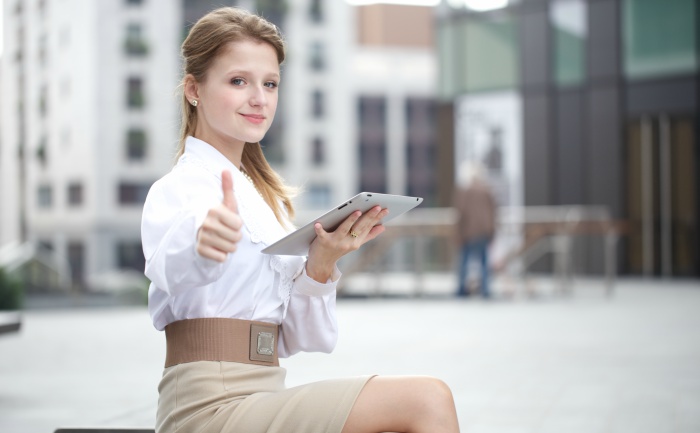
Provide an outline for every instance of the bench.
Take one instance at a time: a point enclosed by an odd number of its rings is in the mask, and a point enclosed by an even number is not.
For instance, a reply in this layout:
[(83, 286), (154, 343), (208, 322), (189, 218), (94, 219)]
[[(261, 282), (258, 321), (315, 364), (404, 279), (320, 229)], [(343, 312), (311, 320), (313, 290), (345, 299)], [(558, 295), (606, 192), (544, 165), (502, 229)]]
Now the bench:
[(13, 311), (2, 311), (0, 314), (0, 335), (19, 331), (21, 327), (21, 316), (19, 312)]
[(155, 429), (151, 428), (129, 427), (68, 427), (64, 428), (60, 428), (56, 429), (54, 433), (155, 433)]

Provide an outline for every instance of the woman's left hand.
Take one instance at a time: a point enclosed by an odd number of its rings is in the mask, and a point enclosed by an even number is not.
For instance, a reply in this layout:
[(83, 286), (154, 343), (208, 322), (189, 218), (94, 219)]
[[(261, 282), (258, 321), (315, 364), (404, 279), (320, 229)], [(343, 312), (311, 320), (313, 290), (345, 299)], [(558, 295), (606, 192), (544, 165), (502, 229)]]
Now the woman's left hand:
[(358, 249), (367, 242), (375, 238), (385, 230), (384, 226), (378, 223), (389, 214), (388, 209), (382, 209), (378, 205), (363, 214), (359, 211), (352, 213), (334, 232), (326, 232), (319, 222), (315, 224), (316, 237), (310, 246), (306, 267), (307, 275), (319, 282), (326, 283), (332, 274), (337, 261), (346, 254)]

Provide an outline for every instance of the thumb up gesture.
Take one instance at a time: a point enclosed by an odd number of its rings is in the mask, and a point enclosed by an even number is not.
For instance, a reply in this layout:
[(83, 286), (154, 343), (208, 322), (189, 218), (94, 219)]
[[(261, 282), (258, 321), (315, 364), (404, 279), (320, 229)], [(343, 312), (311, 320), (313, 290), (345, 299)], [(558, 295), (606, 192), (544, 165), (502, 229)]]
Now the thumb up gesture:
[(236, 252), (237, 244), (241, 238), (242, 220), (238, 214), (237, 203), (234, 195), (232, 175), (229, 170), (224, 170), (221, 177), (223, 200), (221, 204), (210, 209), (197, 233), (196, 251), (203, 257), (224, 263), (228, 253)]

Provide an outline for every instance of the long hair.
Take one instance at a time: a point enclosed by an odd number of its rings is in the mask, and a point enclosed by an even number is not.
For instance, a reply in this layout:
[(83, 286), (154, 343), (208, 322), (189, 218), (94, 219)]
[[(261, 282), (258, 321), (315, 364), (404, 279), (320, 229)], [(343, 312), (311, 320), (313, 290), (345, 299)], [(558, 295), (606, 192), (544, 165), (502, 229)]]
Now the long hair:
[[(212, 11), (197, 21), (182, 44), (183, 69), (183, 79), (190, 73), (197, 82), (203, 82), (209, 69), (228, 43), (249, 40), (264, 42), (272, 46), (276, 53), (279, 65), (285, 60), (285, 44), (279, 29), (273, 24), (258, 16), (238, 8), (224, 7)], [(283, 226), (287, 225), (280, 203), (284, 206), (289, 220), (293, 219), (294, 211), (291, 200), (295, 190), (286, 186), (280, 176), (271, 168), (264, 155), (259, 143), (245, 143), (241, 162), (254, 184)], [(177, 157), (183, 154), (187, 136), (194, 135), (198, 120), (196, 108), (192, 106), (182, 91), (181, 110), (182, 116), (180, 138)]]

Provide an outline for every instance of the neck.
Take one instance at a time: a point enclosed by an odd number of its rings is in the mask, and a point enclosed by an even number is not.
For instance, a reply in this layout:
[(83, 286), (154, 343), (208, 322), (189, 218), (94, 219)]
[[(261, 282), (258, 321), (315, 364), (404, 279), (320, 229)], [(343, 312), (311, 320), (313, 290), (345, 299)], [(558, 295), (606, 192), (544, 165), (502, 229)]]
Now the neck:
[(238, 168), (241, 168), (242, 155), (245, 146), (245, 142), (234, 140), (226, 140), (220, 137), (214, 136), (207, 136), (204, 134), (198, 134), (196, 130), (194, 137), (199, 139), (207, 143), (216, 149), (222, 154)]

